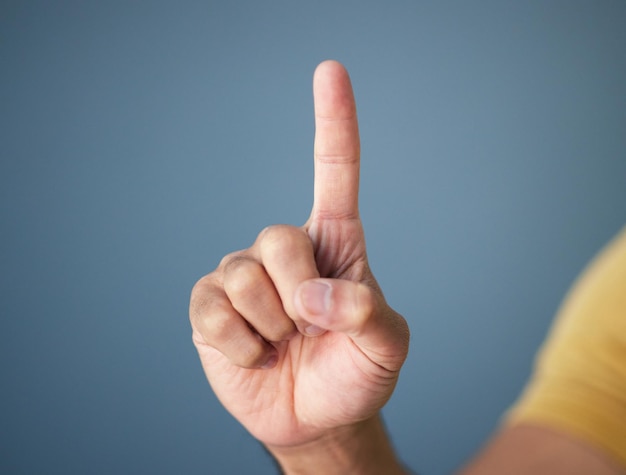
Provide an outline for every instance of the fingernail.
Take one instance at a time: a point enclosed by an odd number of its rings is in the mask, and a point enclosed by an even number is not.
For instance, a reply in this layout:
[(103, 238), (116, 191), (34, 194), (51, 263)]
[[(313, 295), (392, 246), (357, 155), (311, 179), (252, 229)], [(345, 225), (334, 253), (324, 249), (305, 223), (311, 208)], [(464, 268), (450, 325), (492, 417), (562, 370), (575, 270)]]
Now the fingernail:
[(325, 330), (315, 325), (310, 325), (306, 327), (305, 326), (304, 331), (307, 336), (313, 336), (311, 337), (317, 336), (325, 332)]
[(307, 312), (313, 315), (323, 315), (327, 313), (330, 307), (332, 287), (328, 283), (317, 281), (309, 281), (304, 284), (300, 291), (300, 296), (301, 302)]
[(278, 360), (278, 355), (274, 354), (273, 354), (261, 368), (262, 369), (269, 369), (273, 368), (276, 364)]

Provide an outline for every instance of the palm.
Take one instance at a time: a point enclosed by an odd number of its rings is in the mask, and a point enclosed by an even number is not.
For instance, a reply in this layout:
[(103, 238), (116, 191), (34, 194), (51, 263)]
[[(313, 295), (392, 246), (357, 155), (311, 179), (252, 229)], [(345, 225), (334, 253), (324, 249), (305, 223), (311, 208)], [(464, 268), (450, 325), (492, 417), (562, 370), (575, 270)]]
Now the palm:
[(329, 332), (317, 338), (298, 336), (287, 342), (282, 343), (278, 351), (282, 354), (276, 367), (266, 371), (245, 369), (233, 365), (218, 352), (208, 347), (200, 351), (201, 358), (214, 391), (229, 411), (257, 438), (267, 444), (276, 445), (295, 445), (315, 438), (326, 429), (365, 419), (371, 415), (385, 403), (395, 383), (395, 378), (382, 375), (379, 367), (368, 359), (348, 337), (339, 333)]

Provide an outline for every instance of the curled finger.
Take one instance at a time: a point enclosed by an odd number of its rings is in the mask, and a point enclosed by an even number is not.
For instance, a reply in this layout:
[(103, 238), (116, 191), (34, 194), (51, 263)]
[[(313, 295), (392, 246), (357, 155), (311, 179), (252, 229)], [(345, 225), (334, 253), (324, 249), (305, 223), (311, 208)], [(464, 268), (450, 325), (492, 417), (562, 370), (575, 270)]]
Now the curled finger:
[(206, 345), (214, 348), (224, 355), (232, 364), (245, 368), (270, 368), (277, 362), (277, 350), (260, 336), (233, 307), (225, 292), (219, 286), (206, 284), (201, 281), (194, 287), (190, 307), (190, 318), (194, 333), (194, 341), (196, 345)]

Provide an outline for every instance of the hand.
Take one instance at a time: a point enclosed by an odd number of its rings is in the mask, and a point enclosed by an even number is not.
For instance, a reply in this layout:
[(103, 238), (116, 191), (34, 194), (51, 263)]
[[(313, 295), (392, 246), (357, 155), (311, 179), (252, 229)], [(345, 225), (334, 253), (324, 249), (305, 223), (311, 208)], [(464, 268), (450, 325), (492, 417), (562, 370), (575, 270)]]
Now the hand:
[(251, 248), (226, 256), (214, 272), (202, 278), (192, 290), (190, 313), (194, 341), (210, 384), (223, 405), (258, 439), (274, 452), (305, 446), (373, 419), (391, 395), (408, 350), (409, 333), (406, 321), (388, 306), (368, 266), (363, 230), (358, 211), (360, 149), (355, 103), (348, 74), (338, 62), (326, 61), (318, 67), (314, 76), (314, 94), (316, 131), (314, 148), (315, 164), (314, 202), (311, 216), (303, 227), (273, 226), (262, 231)]

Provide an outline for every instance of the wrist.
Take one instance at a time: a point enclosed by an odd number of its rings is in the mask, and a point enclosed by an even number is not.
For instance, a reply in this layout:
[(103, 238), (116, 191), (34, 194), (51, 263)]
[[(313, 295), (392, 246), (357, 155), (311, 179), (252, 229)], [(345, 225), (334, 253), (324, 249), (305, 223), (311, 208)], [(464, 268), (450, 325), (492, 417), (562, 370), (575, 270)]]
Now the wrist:
[(397, 458), (384, 427), (381, 417), (377, 414), (371, 418), (351, 425), (338, 428), (315, 440), (296, 446), (266, 446), (277, 461), (286, 475), (302, 475), (323, 473), (327, 475), (341, 474), (376, 475), (383, 473), (390, 475), (399, 475), (408, 473)]

